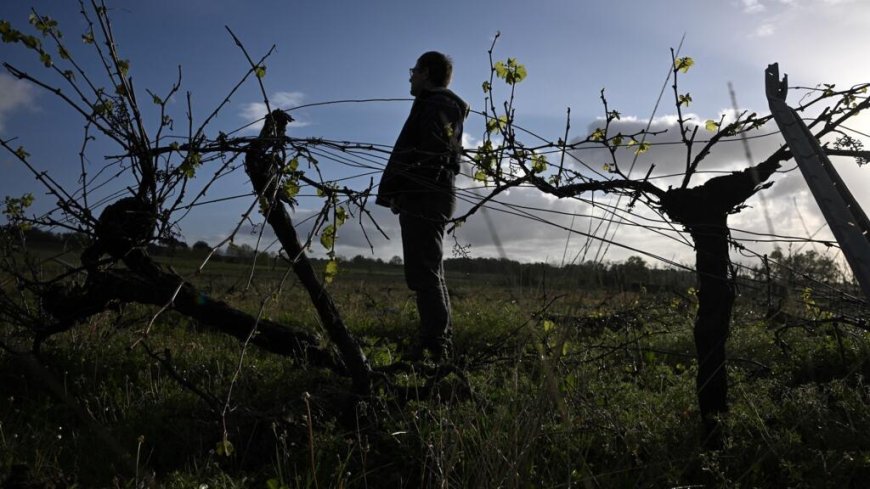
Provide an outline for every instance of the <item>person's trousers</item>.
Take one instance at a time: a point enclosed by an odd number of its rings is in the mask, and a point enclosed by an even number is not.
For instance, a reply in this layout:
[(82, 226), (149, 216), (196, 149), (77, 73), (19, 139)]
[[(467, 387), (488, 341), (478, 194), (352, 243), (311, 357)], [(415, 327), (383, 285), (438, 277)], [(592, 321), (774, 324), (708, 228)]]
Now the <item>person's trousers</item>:
[(413, 198), (402, 199), (400, 219), (405, 277), (408, 287), (416, 293), (418, 311), (421, 324), (421, 345), (438, 354), (445, 353), (451, 348), (452, 338), (451, 308), (445, 277), (443, 263), (443, 239), (447, 220), (452, 216), (455, 204), (455, 197), (448, 193), (439, 193)]

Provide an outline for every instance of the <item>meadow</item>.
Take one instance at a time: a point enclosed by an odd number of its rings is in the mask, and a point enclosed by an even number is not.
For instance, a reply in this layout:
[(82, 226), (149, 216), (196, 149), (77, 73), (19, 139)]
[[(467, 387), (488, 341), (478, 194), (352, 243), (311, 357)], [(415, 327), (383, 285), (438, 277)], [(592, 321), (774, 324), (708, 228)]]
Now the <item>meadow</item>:
[[(724, 446), (703, 451), (695, 388), (696, 361), (692, 332), (696, 303), (690, 275), (665, 286), (615, 280), (593, 282), (544, 266), (472, 272), (447, 264), (454, 316), (456, 359), (449, 368), (424, 362), (402, 371), (390, 370), (415, 338), (417, 319), (413, 297), (404, 285), (401, 266), (364, 260), (344, 263), (330, 290), (352, 332), (359, 338), (373, 367), (385, 373), (371, 397), (355, 397), (348, 378), (244, 345), (236, 339), (203, 330), (197, 324), (169, 310), (160, 314), (146, 337), (142, 334), (157, 309), (130, 304), (47, 340), (38, 357), (11, 349), (21, 332), (14, 324), (0, 324), (5, 349), (0, 352), (0, 476), (8, 487), (348, 488), (353, 487), (542, 487), (579, 488), (644, 487), (860, 487), (870, 479), (870, 343), (861, 310), (828, 297), (821, 288), (791, 286), (776, 315), (769, 314), (764, 283), (747, 281), (741, 285), (728, 345), (731, 412), (723, 418)], [(185, 256), (161, 259), (216, 298), (263, 317), (319, 331), (318, 318), (303, 288), (275, 261), (211, 263), (201, 274), (191, 275), (197, 261)]]

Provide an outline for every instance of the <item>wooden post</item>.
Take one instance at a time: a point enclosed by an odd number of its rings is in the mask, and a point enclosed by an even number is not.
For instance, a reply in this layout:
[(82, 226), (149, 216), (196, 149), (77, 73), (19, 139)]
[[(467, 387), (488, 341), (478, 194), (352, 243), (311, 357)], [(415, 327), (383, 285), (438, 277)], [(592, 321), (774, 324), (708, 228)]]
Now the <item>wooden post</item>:
[(772, 114), (823, 214), (846, 258), (867, 299), (870, 300), (870, 223), (866, 215), (834, 168), (821, 146), (794, 109), (788, 106), (785, 101), (787, 90), (787, 75), (780, 82), (778, 64), (774, 63), (765, 70), (767, 97)]

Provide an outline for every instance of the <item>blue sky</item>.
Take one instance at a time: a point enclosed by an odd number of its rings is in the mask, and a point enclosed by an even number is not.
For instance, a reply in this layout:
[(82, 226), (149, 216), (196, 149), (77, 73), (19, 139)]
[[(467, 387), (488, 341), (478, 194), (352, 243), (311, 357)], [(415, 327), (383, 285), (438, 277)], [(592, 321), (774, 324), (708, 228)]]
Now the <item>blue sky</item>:
[[(108, 3), (122, 57), (131, 59), (131, 74), (145, 101), (144, 89), (165, 94), (182, 66), (182, 91), (171, 106), (179, 135), (186, 134), (186, 91), (191, 93), (194, 119), (200, 120), (219, 104), (248, 67), (224, 27), (230, 27), (256, 59), (275, 45), (264, 82), (271, 101), (283, 107), (343, 99), (408, 98), (408, 70), (420, 53), (431, 49), (450, 53), (456, 65), (452, 89), (479, 111), (484, 103), (480, 84), (489, 77), (487, 51), (496, 32), (501, 32), (494, 54), (496, 60), (514, 57), (526, 66), (530, 76), (517, 87), (517, 124), (553, 140), (563, 136), (566, 108), (571, 107), (571, 137), (585, 137), (602, 114), (598, 91), (605, 87), (610, 106), (624, 114), (624, 124), (646, 125), (670, 66), (670, 51), (685, 36), (681, 54), (693, 57), (696, 66), (681, 78), (681, 93), (690, 92), (694, 101), (688, 110), (703, 122), (732, 107), (727, 85), (732, 82), (741, 108), (767, 113), (762, 74), (768, 63), (778, 62), (794, 86), (825, 82), (845, 86), (870, 80), (870, 70), (860, 54), (870, 43), (870, 5), (861, 0), (589, 1), (547, 0), (537, 2), (505, 0), (419, 2), (405, 1), (306, 1), (156, 0), (147, 2), (115, 1)], [(74, 188), (83, 134), (81, 119), (46, 93), (2, 74), (0, 78), (0, 136), (26, 148), (36, 166)], [(306, 108), (293, 112), (298, 121), (289, 134), (392, 145), (411, 104), (407, 100)], [(731, 219), (732, 226), (765, 232), (764, 206), (778, 233), (806, 237), (824, 224), (797, 171), (782, 174), (763, 201), (755, 196), (751, 208)], [(560, 262), (564, 256), (578, 256), (586, 238), (508, 214), (495, 207), (488, 213), (508, 257), (522, 260)], [(180, 223), (179, 231), (188, 243), (203, 239), (214, 244), (228, 235), (252, 200), (244, 198), (198, 208)], [(75, 41), (86, 28), (75, 2), (57, 0), (3, 1), (0, 17), (24, 28), (31, 7), (58, 20), (68, 40)], [(571, 200), (557, 201), (534, 192), (518, 190), (504, 196), (505, 202), (568, 213), (544, 215), (561, 226), (589, 230), (588, 218), (569, 215), (590, 213), (588, 206)], [(621, 227), (613, 240), (678, 262), (691, 263), (692, 248), (630, 226)], [(211, 125), (210, 134), (234, 131), (248, 123), (262, 101), (256, 83), (247, 83)], [(33, 192), (39, 210), (51, 205), (33, 177), (8, 155), (0, 155), (0, 196)], [(479, 215), (457, 231), (458, 242), (471, 245), (472, 256), (497, 256), (493, 234)], [(400, 252), (396, 218), (380, 209), (375, 217), (392, 239), (386, 240), (370, 232), (376, 256), (387, 258)], [(347, 224), (338, 237), (340, 255), (372, 254), (357, 226)], [(40, 76), (47, 73), (20, 46), (0, 45), (0, 59)], [(708, 169), (738, 169), (747, 166), (740, 144), (730, 144), (718, 151)], [(865, 198), (869, 170), (847, 160), (836, 162), (859, 199)], [(242, 173), (220, 181), (208, 194), (216, 199), (250, 191)], [(661, 170), (682, 157), (656, 147), (638, 162), (643, 171), (653, 161)], [(104, 154), (117, 154), (117, 148), (95, 143), (87, 156), (91, 175), (103, 165)], [(655, 114), (656, 127), (672, 127), (674, 110), (669, 90)], [(474, 145), (484, 133), (483, 119), (474, 115), (466, 122), (466, 142)], [(759, 142), (752, 149), (759, 158), (782, 142), (776, 135)], [(324, 161), (324, 171), (335, 178), (362, 172)], [(601, 259), (618, 261), (636, 252), (613, 245)], [(85, 45), (71, 41), (78, 59), (94, 61)], [(870, 124), (865, 116), (851, 125), (867, 134)], [(300, 207), (300, 216), (314, 209), (314, 202)], [(252, 235), (243, 233), (239, 240), (251, 242)], [(351, 182), (362, 187), (369, 177)], [(771, 245), (756, 244), (759, 253)]]

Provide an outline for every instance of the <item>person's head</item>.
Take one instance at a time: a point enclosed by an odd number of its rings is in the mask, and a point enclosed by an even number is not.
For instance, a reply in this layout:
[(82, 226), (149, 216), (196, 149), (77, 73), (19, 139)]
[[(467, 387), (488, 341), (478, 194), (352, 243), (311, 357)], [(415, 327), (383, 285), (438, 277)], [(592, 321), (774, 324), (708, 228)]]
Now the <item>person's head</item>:
[(411, 94), (417, 96), (425, 90), (435, 88), (444, 88), (448, 86), (452, 77), (452, 61), (449, 56), (439, 52), (433, 51), (429, 51), (419, 57), (416, 64), (411, 70), (411, 75), (410, 79), (411, 87)]

